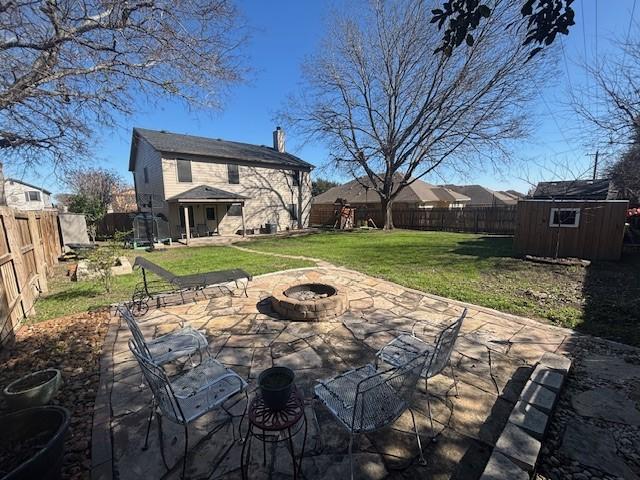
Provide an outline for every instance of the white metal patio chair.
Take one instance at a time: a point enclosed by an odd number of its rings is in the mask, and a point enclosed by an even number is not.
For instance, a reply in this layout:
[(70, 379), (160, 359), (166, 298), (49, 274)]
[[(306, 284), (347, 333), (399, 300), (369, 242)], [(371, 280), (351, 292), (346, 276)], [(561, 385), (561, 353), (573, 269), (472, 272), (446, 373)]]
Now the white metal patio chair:
[[(209, 412), (221, 408), (232, 420), (233, 414), (224, 406), (225, 402), (240, 393), (244, 392), (246, 403), (238, 429), (241, 437), (241, 429), (248, 403), (247, 382), (236, 373), (211, 357), (206, 358), (202, 363), (180, 375), (169, 380), (163, 368), (152, 361), (144, 352), (139, 350), (136, 343), (130, 338), (129, 347), (134, 355), (153, 394), (151, 409), (148, 422), (143, 450), (147, 449), (151, 423), (155, 412), (157, 413), (158, 429), (162, 459), (167, 469), (169, 469), (165, 458), (161, 416), (163, 416), (175, 423), (183, 426), (185, 443), (181, 479), (185, 477), (189, 441), (188, 432), (188, 424)], [(232, 426), (233, 437), (235, 441), (235, 431)]]
[(354, 476), (352, 451), (354, 435), (376, 431), (395, 422), (406, 410), (410, 410), (420, 454), (420, 463), (425, 463), (418, 429), (411, 406), (411, 399), (423, 368), (426, 357), (419, 356), (409, 360), (406, 364), (379, 372), (374, 365), (370, 364), (348, 371), (331, 379), (319, 382), (314, 389), (315, 395), (350, 433), (349, 452), (351, 480)]
[(376, 368), (380, 360), (390, 365), (395, 366), (401, 365), (416, 357), (425, 356), (426, 360), (422, 374), (425, 379), (425, 388), (427, 396), (427, 406), (432, 432), (434, 429), (429, 396), (428, 379), (441, 373), (448, 365), (453, 378), (456, 396), (458, 396), (457, 380), (451, 362), (451, 355), (463, 321), (467, 313), (466, 307), (458, 319), (439, 333), (434, 344), (431, 344), (415, 336), (415, 325), (412, 333), (399, 336), (380, 349), (376, 355)]
[(148, 341), (145, 339), (136, 320), (128, 307), (124, 306), (119, 306), (118, 311), (122, 318), (124, 318), (132, 335), (132, 338), (136, 345), (138, 351), (142, 352), (155, 363), (158, 365), (163, 365), (185, 356), (190, 357), (198, 352), (201, 363), (203, 359), (203, 353), (208, 353), (208, 343), (206, 337), (200, 332), (189, 326), (181, 328), (169, 333)]

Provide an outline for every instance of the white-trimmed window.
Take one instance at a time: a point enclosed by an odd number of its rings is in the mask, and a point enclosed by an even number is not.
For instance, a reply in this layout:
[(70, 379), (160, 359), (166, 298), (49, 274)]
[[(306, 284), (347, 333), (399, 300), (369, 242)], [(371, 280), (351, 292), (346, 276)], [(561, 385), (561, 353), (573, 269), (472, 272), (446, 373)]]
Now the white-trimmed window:
[(176, 159), (177, 171), (177, 178), (178, 182), (183, 183), (192, 183), (192, 178), (191, 161), (186, 159), (181, 159)]
[(26, 191), (25, 193), (26, 201), (29, 202), (33, 201), (36, 202), (41, 200), (41, 195), (39, 191)]
[(580, 208), (552, 208), (550, 212), (550, 216), (549, 227), (561, 227), (576, 228), (579, 226), (580, 216)]
[(228, 183), (231, 184), (240, 184), (239, 171), (239, 165), (235, 164), (229, 164), (227, 165), (228, 175)]

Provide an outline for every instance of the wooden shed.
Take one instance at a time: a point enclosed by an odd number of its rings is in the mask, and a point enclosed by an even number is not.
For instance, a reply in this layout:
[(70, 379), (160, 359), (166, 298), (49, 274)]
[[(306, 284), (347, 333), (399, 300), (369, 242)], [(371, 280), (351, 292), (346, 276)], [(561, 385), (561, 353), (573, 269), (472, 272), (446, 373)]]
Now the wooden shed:
[(530, 255), (550, 257), (573, 257), (592, 260), (618, 260), (622, 252), (625, 221), (628, 201), (624, 200), (551, 200), (532, 199), (519, 201), (516, 217), (516, 228), (514, 240), (514, 248), (516, 255)]

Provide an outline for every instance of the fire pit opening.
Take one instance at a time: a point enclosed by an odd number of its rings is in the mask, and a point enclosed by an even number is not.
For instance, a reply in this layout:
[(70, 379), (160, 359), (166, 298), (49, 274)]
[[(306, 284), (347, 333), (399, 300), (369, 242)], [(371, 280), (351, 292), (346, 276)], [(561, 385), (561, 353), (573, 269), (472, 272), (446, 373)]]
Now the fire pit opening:
[(284, 295), (290, 298), (293, 298), (300, 301), (317, 300), (333, 296), (337, 293), (335, 288), (329, 285), (316, 283), (309, 283), (292, 286), (284, 291)]
[(295, 321), (334, 321), (348, 309), (347, 293), (345, 289), (322, 283), (302, 283), (290, 285), (280, 285), (276, 287), (271, 298), (273, 309), (285, 319)]

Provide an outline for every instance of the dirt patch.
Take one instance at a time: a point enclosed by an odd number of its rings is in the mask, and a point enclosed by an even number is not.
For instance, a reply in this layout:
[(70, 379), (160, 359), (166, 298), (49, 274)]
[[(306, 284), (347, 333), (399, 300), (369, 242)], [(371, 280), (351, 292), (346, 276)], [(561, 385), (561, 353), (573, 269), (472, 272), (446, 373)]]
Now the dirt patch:
[[(67, 408), (71, 413), (70, 431), (67, 437), (62, 477), (66, 479), (89, 479), (91, 466), (91, 434), (94, 402), (99, 382), (99, 360), (105, 335), (108, 327), (110, 316), (108, 310), (75, 315), (24, 326), (17, 332), (14, 344), (3, 348), (0, 352), (0, 388), (21, 377), (32, 372), (48, 368), (56, 368), (62, 371), (63, 383), (52, 403)], [(4, 400), (0, 398), (0, 413), (6, 412), (7, 408)]]

